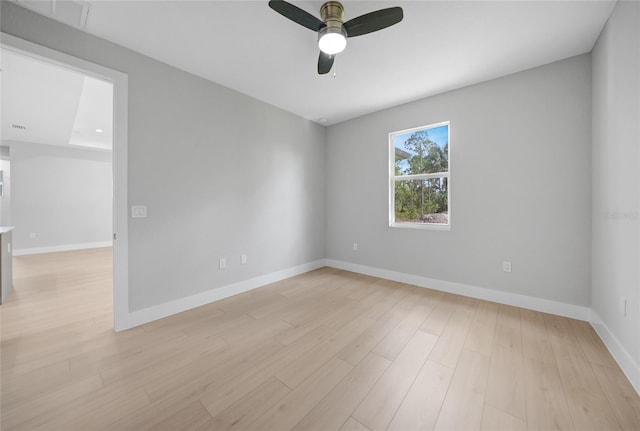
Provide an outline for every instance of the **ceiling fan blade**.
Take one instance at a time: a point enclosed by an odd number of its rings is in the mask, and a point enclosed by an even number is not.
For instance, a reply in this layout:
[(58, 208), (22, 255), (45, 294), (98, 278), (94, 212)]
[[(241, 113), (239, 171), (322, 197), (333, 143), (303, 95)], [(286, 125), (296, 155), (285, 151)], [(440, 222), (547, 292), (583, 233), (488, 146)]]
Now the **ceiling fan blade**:
[(330, 55), (320, 51), (318, 62), (318, 74), (324, 74), (328, 73), (331, 69), (333, 65), (334, 61), (334, 55)]
[(347, 33), (348, 38), (362, 35), (377, 31), (393, 25), (399, 22), (403, 19), (403, 11), (401, 7), (392, 7), (372, 12), (352, 19), (346, 22), (343, 26)]
[(282, 0), (270, 0), (268, 4), (272, 9), (289, 19), (313, 31), (318, 31), (326, 25), (318, 18), (292, 4)]

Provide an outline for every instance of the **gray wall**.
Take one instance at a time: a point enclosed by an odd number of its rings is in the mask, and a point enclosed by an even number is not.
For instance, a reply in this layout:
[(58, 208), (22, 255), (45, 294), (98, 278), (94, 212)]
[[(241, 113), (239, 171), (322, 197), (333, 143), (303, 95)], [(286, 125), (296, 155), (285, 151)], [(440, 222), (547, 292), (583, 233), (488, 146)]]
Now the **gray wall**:
[[(12, 224), (16, 226), (13, 232), (13, 245), (16, 252), (26, 249), (104, 242), (111, 242), (112, 222), (112, 168), (111, 153), (98, 151), (22, 142), (3, 142), (11, 148), (12, 166)], [(36, 238), (30, 238), (30, 233), (36, 233)]]
[[(449, 281), (586, 306), (590, 305), (590, 249), (591, 79), (590, 56), (586, 54), (541, 67), (389, 109), (330, 127), (327, 134), (327, 258)], [(447, 120), (451, 121), (451, 231), (437, 231), (388, 228), (388, 133)], [(513, 273), (502, 273), (502, 260), (512, 260)], [(359, 251), (352, 251), (353, 241), (359, 242)]]
[[(632, 333), (639, 320), (616, 317), (619, 302), (608, 285), (628, 296), (630, 313), (638, 313), (637, 272), (638, 221), (623, 215), (637, 213), (637, 100), (638, 90), (614, 86), (626, 73), (637, 77), (637, 42), (629, 42), (630, 20), (637, 19), (637, 4), (619, 3), (594, 52), (594, 188), (593, 192), (594, 288), (591, 294), (591, 57), (584, 55), (358, 118), (327, 129), (322, 127), (248, 97), (45, 18), (7, 2), (2, 2), (2, 31), (129, 74), (129, 204), (146, 204), (149, 218), (130, 220), (130, 295), (132, 311), (324, 257), (586, 306), (593, 305), (631, 352), (639, 349)], [(449, 232), (389, 228), (387, 217), (387, 133), (446, 120), (451, 121), (451, 228)], [(512, 260), (514, 272), (507, 274), (501, 270), (502, 260)], [(610, 134), (616, 118), (627, 119), (615, 136)], [(230, 268), (218, 271), (217, 258), (227, 256)], [(609, 164), (623, 163), (610, 177), (603, 174)], [(247, 253), (250, 263), (240, 267), (238, 254)], [(615, 95), (624, 103), (616, 105), (607, 100)], [(636, 49), (636, 57), (627, 58), (626, 50)], [(360, 246), (356, 253), (350, 247), (355, 240)]]
[[(2, 2), (1, 31), (128, 74), (129, 95), (128, 144), (128, 184), (129, 204), (148, 205), (148, 218), (129, 220), (129, 272), (130, 310), (137, 310), (319, 259), (324, 257), (325, 217), (324, 181), (325, 128), (239, 93), (38, 15), (8, 2)], [(229, 267), (223, 271), (217, 269), (218, 257), (225, 255)], [(240, 253), (247, 253), (248, 263), (240, 267)]]
[[(639, 227), (640, 215), (640, 150), (640, 3), (619, 0), (593, 51), (593, 204), (592, 307), (623, 346), (632, 356), (636, 364), (640, 364), (640, 231)], [(622, 308), (623, 298), (627, 298), (627, 317), (623, 317)]]

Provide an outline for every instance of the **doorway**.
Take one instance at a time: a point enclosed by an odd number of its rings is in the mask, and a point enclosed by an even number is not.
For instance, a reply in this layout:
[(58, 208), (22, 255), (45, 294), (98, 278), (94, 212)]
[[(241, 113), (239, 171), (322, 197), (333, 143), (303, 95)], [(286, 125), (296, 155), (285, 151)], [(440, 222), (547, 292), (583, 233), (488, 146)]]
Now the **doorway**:
[[(110, 187), (112, 206), (112, 228), (107, 242), (112, 242), (113, 255), (111, 272), (113, 276), (113, 328), (117, 331), (129, 328), (128, 289), (128, 272), (127, 187), (127, 75), (84, 60), (61, 53), (6, 34), (1, 34), (1, 47), (3, 51), (22, 56), (60, 68), (68, 70), (85, 77), (87, 82), (96, 84), (103, 83), (112, 87), (112, 124), (111, 175), (112, 179)], [(106, 132), (103, 128), (96, 126), (93, 130), (94, 135)], [(99, 139), (93, 139), (93, 145), (99, 144)]]

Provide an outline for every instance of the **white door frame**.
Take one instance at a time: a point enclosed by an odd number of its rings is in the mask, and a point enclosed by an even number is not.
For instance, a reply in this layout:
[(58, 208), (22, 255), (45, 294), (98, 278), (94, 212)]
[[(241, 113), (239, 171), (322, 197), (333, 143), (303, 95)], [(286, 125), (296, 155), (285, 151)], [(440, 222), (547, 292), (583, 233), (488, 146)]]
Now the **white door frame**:
[(128, 78), (127, 74), (75, 57), (60, 52), (4, 33), (0, 33), (0, 44), (3, 48), (55, 64), (109, 82), (113, 83), (113, 135), (112, 164), (113, 192), (113, 230), (114, 234), (113, 249), (113, 271), (114, 327), (115, 331), (129, 329), (128, 248), (128, 215), (127, 176)]

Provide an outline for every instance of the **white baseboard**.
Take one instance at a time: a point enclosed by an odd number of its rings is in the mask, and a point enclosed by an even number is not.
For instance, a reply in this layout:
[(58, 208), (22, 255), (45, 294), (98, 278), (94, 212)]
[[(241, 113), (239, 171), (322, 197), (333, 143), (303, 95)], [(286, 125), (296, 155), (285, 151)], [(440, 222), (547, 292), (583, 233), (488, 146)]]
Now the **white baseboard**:
[(589, 321), (591, 314), (591, 309), (587, 307), (507, 292), (494, 290), (465, 284), (429, 278), (422, 276), (404, 273), (335, 260), (327, 259), (326, 265), (335, 268), (414, 285), (466, 296), (543, 312), (585, 321)]
[(232, 296), (258, 288), (271, 283), (320, 268), (325, 267), (325, 259), (319, 260), (274, 272), (236, 283), (165, 303), (129, 313), (128, 318), (128, 329), (156, 320), (217, 301)]
[(590, 322), (636, 391), (640, 394), (640, 366), (622, 345), (597, 314), (591, 308), (517, 294), (446, 281), (351, 263), (337, 260), (326, 259), (327, 266), (381, 278), (466, 296), (562, 316)]
[(113, 246), (111, 241), (107, 241), (105, 242), (94, 242), (90, 243), (70, 244), (35, 248), (17, 249), (13, 249), (13, 256), (19, 256), (37, 254), (57, 252), (78, 250), (96, 248), (109, 247)]
[(640, 366), (622, 345), (596, 312), (592, 309), (592, 315), (590, 321), (591, 324), (614, 358), (637, 392), (640, 394)]
[(466, 296), (572, 318), (590, 322), (635, 389), (640, 395), (640, 366), (624, 348), (598, 315), (591, 308), (544, 299), (436, 279), (330, 259), (322, 259), (294, 267), (274, 272), (191, 296), (129, 313), (127, 329), (191, 309), (297, 275), (326, 266), (381, 278)]

